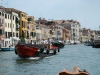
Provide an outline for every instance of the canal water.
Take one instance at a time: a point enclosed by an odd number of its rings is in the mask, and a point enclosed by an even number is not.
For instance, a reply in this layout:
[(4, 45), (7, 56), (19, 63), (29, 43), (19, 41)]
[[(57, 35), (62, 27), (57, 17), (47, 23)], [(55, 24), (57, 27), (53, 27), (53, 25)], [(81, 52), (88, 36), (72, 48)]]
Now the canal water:
[(15, 55), (14, 51), (0, 51), (0, 75), (56, 75), (56, 74), (64, 69), (72, 70), (74, 66), (79, 66), (81, 70), (86, 69), (90, 74), (91, 75), (100, 75), (100, 48), (93, 48), (90, 46), (85, 46), (82, 44), (78, 44), (80, 45), (66, 45), (63, 49), (62, 48), (58, 54), (50, 57), (39, 59), (32, 59), (34, 58), (26, 59), (21, 59), (16, 55)]

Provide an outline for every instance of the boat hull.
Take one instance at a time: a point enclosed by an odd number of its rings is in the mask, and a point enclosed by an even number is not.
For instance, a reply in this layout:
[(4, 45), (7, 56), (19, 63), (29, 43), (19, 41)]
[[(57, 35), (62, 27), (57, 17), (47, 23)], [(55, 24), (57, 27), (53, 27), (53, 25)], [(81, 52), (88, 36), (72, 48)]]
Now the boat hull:
[(94, 43), (93, 48), (100, 48), (100, 43), (96, 44), (95, 45)]
[(37, 57), (45, 57), (49, 56), (54, 55), (58, 52), (56, 51), (59, 51), (59, 49), (57, 49), (57, 47), (52, 46), (52, 49), (50, 50), (47, 49), (42, 47), (40, 48), (36, 48), (36, 45), (35, 47), (31, 45), (17, 44), (15, 47), (15, 52), (19, 57), (24, 58)]
[(63, 43), (52, 43), (52, 45), (57, 47), (62, 48), (65, 46)]

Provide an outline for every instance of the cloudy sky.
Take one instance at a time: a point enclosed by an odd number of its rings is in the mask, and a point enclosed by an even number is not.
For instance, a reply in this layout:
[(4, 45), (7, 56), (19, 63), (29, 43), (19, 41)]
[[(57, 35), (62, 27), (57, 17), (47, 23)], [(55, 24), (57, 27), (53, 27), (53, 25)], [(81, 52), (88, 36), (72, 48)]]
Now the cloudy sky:
[(58, 20), (66, 20), (71, 19), (79, 21), (81, 24), (82, 29), (83, 27), (92, 29), (93, 30), (99, 30), (100, 22), (100, 0), (0, 0), (0, 5), (4, 6), (5, 7), (12, 7), (22, 11), (28, 13), (29, 16), (34, 16), (36, 20), (37, 19), (40, 17), (48, 19), (47, 20), (51, 19)]

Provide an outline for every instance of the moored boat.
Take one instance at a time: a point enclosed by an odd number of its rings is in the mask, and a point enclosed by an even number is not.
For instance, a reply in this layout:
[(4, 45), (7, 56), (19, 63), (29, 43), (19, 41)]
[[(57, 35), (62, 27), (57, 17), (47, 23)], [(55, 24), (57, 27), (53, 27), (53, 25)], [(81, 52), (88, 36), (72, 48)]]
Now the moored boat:
[(100, 48), (100, 39), (94, 39), (92, 47), (95, 48)]
[(1, 47), (1, 51), (14, 51), (14, 47)]
[(26, 44), (18, 43), (15, 47), (15, 52), (19, 57), (23, 58), (36, 57), (45, 57), (49, 56), (54, 55), (58, 52), (59, 52), (59, 51), (58, 47), (52, 46), (51, 45), (51, 49), (47, 49), (45, 46), (41, 45), (36, 45)]
[(89, 42), (85, 42), (84, 45), (87, 46), (92, 46), (92, 42), (88, 41)]

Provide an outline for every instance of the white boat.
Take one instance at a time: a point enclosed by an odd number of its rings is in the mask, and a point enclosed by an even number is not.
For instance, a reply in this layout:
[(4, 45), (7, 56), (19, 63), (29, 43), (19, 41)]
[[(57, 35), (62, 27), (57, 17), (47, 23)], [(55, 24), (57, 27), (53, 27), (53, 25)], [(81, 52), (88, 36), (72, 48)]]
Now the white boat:
[(1, 47), (1, 51), (14, 51), (15, 49), (15, 45), (18, 43), (19, 39), (20, 38), (14, 37), (10, 39), (13, 39), (13, 46), (11, 46), (12, 44), (12, 40), (8, 41), (11, 43), (7, 43), (8, 45), (4, 47)]
[(13, 47), (1, 47), (1, 51), (14, 51), (15, 48)]

